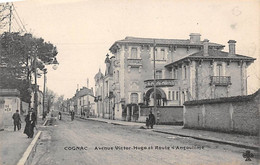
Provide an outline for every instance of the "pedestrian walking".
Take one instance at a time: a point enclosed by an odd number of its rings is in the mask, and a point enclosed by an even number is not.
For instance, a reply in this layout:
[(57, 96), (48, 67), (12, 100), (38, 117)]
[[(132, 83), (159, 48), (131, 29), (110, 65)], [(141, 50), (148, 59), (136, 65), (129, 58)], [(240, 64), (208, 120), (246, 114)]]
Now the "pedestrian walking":
[(149, 118), (149, 124), (151, 127), (152, 130), (153, 128), (154, 123), (155, 125), (155, 117), (152, 113), (152, 111), (150, 111)]
[(34, 129), (36, 120), (36, 116), (34, 112), (33, 111), (33, 107), (29, 112), (25, 119), (26, 123), (25, 130), (24, 128), (24, 132), (28, 137), (29, 138), (33, 138), (34, 133)]
[(16, 110), (16, 114), (15, 112), (12, 117), (14, 121), (14, 131), (16, 131), (16, 126), (19, 131), (21, 128), (21, 119), (19, 114), (19, 110)]
[(75, 113), (74, 111), (71, 111), (71, 121), (75, 120), (74, 119)]
[(60, 121), (61, 119), (61, 117), (62, 115), (60, 111), (58, 114), (59, 118)]

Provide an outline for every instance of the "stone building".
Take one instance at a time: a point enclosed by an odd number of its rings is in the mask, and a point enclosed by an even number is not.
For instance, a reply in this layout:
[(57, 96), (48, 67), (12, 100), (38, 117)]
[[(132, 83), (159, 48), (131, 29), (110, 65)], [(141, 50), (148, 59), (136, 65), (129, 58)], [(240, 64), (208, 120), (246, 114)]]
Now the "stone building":
[[(113, 56), (107, 57), (105, 62), (107, 66), (106, 70), (106, 74), (103, 79), (103, 84), (97, 83), (99, 89), (104, 91), (103, 99), (107, 98), (108, 103), (99, 101), (99, 105), (103, 103), (103, 109), (109, 108), (110, 113), (115, 119), (124, 120), (136, 120), (135, 116), (140, 116), (141, 106), (154, 106), (154, 70), (156, 81), (156, 103), (158, 107), (162, 106), (182, 106), (184, 101), (207, 98), (214, 98), (227, 96), (244, 95), (247, 93), (247, 82), (246, 68), (256, 59), (236, 54), (235, 49), (235, 40), (229, 40), (229, 52), (223, 52), (224, 45), (210, 42), (206, 39), (202, 41), (200, 37), (202, 35), (195, 33), (191, 33), (189, 39), (165, 39), (145, 38), (127, 37), (122, 40), (116, 41), (109, 49)], [(101, 107), (100, 111), (103, 111)]]
[[(86, 87), (83, 87), (76, 91), (74, 98), (73, 96), (73, 101), (69, 102), (73, 104), (74, 104), (74, 110), (75, 114), (81, 115), (85, 114), (86, 117), (95, 115), (95, 106), (93, 88), (90, 89)], [(70, 107), (72, 106), (70, 105), (69, 105)]]
[(12, 116), (16, 111), (17, 110), (18, 110), (20, 114), (21, 101), (20, 96), (20, 91), (19, 91), (16, 89), (0, 89), (0, 130), (5, 128), (4, 127), (4, 126), (8, 126), (13, 125), (13, 121)]
[(100, 68), (99, 71), (95, 76), (94, 78), (95, 80), (95, 97), (96, 107), (97, 117), (101, 117), (104, 118), (104, 107), (103, 102), (104, 96), (104, 92), (103, 88), (104, 84), (104, 75), (102, 74)]
[(193, 53), (185, 57), (175, 61), (165, 66), (167, 68), (168, 74), (174, 79), (176, 84), (173, 88), (168, 91), (168, 100), (172, 102), (177, 99), (176, 93), (178, 93), (179, 103), (181, 105), (186, 101), (192, 100), (209, 99), (223, 97), (236, 96), (243, 95), (247, 95), (247, 67), (256, 59), (249, 57), (245, 56), (236, 54), (235, 49), (235, 45), (236, 41), (232, 40), (228, 40), (229, 46), (229, 52), (225, 52), (218, 50), (213, 49), (209, 49), (209, 40), (204, 40), (202, 50), (198, 52)]

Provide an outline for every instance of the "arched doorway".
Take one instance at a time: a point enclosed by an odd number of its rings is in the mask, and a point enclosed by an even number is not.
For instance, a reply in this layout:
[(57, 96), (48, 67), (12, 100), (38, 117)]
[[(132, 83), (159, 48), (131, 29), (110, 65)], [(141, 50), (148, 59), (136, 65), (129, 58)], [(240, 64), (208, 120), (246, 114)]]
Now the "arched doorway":
[[(158, 106), (163, 106), (166, 104), (166, 100), (167, 101), (165, 92), (160, 88), (156, 88), (156, 102)], [(145, 95), (145, 103), (148, 107), (149, 104), (150, 106), (154, 105), (154, 88), (152, 88), (148, 90)]]

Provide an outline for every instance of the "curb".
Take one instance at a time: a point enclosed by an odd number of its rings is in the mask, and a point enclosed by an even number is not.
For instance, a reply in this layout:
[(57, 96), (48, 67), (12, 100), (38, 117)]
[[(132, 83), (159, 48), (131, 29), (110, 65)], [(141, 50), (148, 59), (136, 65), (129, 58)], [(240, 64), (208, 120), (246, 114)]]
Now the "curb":
[[(174, 135), (184, 137), (188, 137), (198, 140), (206, 141), (211, 142), (222, 144), (232, 145), (233, 146), (237, 147), (250, 149), (259, 151), (260, 149), (260, 147), (256, 146), (248, 145), (239, 143), (235, 143), (230, 141), (223, 141), (215, 139), (204, 138), (200, 137), (187, 135), (183, 134), (173, 133), (161, 131), (153, 130), (153, 132), (161, 133), (166, 134)], [(85, 120), (89, 120), (101, 122), (111, 124), (126, 126), (126, 125), (118, 123), (111, 122), (107, 121), (102, 121), (89, 118), (84, 118)], [(78, 118), (80, 118), (79, 116)]]
[(195, 139), (204, 141), (213, 142), (217, 143), (230, 145), (242, 148), (252, 149), (253, 150), (257, 150), (257, 152), (260, 148), (260, 147), (248, 145), (237, 143), (232, 142), (228, 141), (223, 141), (215, 139), (203, 138), (200, 137), (187, 135), (175, 133), (166, 132), (162, 131), (153, 130), (153, 132), (156, 132), (166, 134), (175, 135), (185, 137), (189, 137)]
[[(43, 131), (38, 131), (38, 132), (28, 147), (24, 153), (22, 157), (18, 162), (17, 165), (30, 165), (32, 162), (33, 156), (34, 158), (34, 152), (35, 154), (38, 139), (40, 139), (42, 132)], [(48, 119), (47, 118), (43, 124), (43, 126), (47, 123)]]
[(18, 162), (17, 165), (30, 165), (32, 161), (34, 154), (34, 153), (36, 150), (36, 146), (37, 146), (36, 144), (42, 133), (42, 131), (39, 131), (36, 136), (35, 136), (33, 140), (26, 150), (22, 157)]
[[(161, 131), (155, 130), (152, 131), (154, 132), (173, 135), (184, 137), (188, 137), (198, 140), (206, 141), (211, 142), (222, 144), (232, 145), (233, 146), (237, 147), (250, 149), (255, 150), (260, 150), (260, 147), (256, 146), (247, 145), (238, 143), (236, 143), (228, 141), (223, 141), (215, 139), (204, 138), (200, 137), (187, 135), (183, 134), (173, 133)], [(100, 122), (112, 124), (121, 125), (126, 126), (124, 125), (119, 123), (115, 123), (111, 122), (103, 121), (92, 119), (85, 119), (88, 120), (96, 121)]]

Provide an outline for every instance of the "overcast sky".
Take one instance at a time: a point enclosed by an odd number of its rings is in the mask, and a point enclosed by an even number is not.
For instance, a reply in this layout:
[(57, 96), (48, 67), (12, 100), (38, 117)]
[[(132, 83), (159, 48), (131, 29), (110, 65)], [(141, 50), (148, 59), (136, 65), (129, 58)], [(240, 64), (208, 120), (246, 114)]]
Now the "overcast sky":
[[(189, 39), (189, 34), (196, 32), (202, 34), (201, 39), (209, 39), (210, 41), (226, 45), (225, 51), (228, 51), (227, 41), (232, 39), (237, 41), (237, 53), (257, 58), (259, 58), (260, 47), (260, 0), (231, 0), (227, 1), (211, 0), (208, 1), (202, 0), (132, 0), (33, 0), (33, 1), (28, 0), (24, 1), (14, 2), (15, 7), (27, 30), (37, 37), (41, 37), (57, 46), (59, 53), (57, 58), (60, 64), (57, 70), (53, 71), (50, 67), (47, 75), (48, 79), (47, 86), (58, 94), (64, 94), (66, 99), (73, 96), (77, 87), (77, 83), (81, 87), (87, 85), (87, 79), (89, 77), (90, 87), (95, 87), (94, 81), (94, 77), (100, 67), (104, 73), (105, 63), (104, 65), (105, 56), (109, 51), (110, 46), (117, 40), (123, 39), (127, 36), (158, 38), (183, 39)], [(258, 89), (259, 85), (259, 59), (254, 64), (249, 67), (249, 92), (251, 93)], [(42, 88), (42, 77), (40, 83)]]

